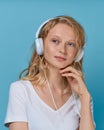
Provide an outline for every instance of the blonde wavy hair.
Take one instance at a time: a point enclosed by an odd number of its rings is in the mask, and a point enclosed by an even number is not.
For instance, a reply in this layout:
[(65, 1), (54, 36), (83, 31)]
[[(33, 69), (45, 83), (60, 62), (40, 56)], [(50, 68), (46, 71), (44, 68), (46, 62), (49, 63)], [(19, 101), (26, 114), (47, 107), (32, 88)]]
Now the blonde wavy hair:
[[(47, 63), (44, 57), (44, 55), (41, 56), (37, 55), (35, 48), (34, 51), (32, 55), (32, 57), (29, 64), (28, 68), (21, 72), (23, 73), (19, 74), (22, 75), (26, 70), (26, 73), (24, 77), (22, 79), (26, 80), (30, 80), (35, 86), (45, 86), (43, 85), (47, 82), (46, 81), (44, 73), (44, 71), (47, 75), (48, 77), (48, 70)], [(40, 37), (44, 40), (47, 36), (51, 28), (52, 29), (56, 24), (61, 23), (66, 24), (71, 27), (72, 27), (73, 30), (75, 34), (76, 38), (76, 43), (78, 43), (78, 49), (83, 49), (85, 42), (85, 35), (83, 27), (73, 18), (69, 16), (61, 16), (51, 19), (43, 25), (43, 26), (40, 30), (38, 38), (39, 37)], [(82, 72), (83, 74), (82, 65), (82, 60), (84, 59), (82, 59), (78, 62), (73, 62), (72, 65), (74, 68)]]

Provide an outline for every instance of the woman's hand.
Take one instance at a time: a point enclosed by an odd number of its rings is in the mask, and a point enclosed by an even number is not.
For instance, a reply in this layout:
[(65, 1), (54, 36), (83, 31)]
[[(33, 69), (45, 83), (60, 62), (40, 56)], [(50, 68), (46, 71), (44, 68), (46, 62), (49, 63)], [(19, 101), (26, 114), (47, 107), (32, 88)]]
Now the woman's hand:
[(80, 96), (84, 95), (89, 94), (86, 86), (84, 82), (84, 80), (82, 72), (81, 72), (70, 66), (67, 67), (67, 68), (60, 70), (61, 75), (67, 78), (68, 81), (71, 87), (72, 91), (76, 92), (79, 96)]

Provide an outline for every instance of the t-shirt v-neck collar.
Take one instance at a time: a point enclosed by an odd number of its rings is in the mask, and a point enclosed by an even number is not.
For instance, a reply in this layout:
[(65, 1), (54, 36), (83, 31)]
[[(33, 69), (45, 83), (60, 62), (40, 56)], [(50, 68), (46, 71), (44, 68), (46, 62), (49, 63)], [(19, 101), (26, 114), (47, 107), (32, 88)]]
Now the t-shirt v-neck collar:
[(31, 82), (29, 80), (28, 82), (30, 85), (34, 95), (36, 96), (35, 99), (37, 96), (37, 100), (39, 100), (39, 101), (42, 105), (43, 106), (49, 110), (55, 113), (59, 113), (57, 112), (62, 111), (68, 107), (70, 102), (72, 101), (73, 97), (73, 96), (72, 94), (69, 98), (59, 109), (55, 110), (52, 108), (46, 103), (41, 99), (35, 90)]

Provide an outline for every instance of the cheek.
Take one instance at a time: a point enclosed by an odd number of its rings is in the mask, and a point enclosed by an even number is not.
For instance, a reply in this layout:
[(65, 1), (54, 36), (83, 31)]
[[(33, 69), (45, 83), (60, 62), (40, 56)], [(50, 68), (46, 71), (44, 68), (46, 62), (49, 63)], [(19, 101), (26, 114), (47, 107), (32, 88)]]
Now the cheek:
[(68, 51), (67, 54), (68, 52), (68, 57), (71, 58), (75, 58), (77, 54), (77, 51), (72, 49), (73, 50), (68, 50)]
[(75, 58), (78, 52), (76, 49), (74, 52), (74, 56)]
[(46, 45), (45, 47), (44, 45), (44, 55), (45, 57), (49, 57), (53, 56), (53, 55), (55, 52), (54, 48), (51, 46), (50, 45)]
[(49, 44), (47, 45), (45, 45), (44, 48), (44, 54), (48, 54), (46, 53), (50, 54), (54, 52), (55, 52), (55, 48)]

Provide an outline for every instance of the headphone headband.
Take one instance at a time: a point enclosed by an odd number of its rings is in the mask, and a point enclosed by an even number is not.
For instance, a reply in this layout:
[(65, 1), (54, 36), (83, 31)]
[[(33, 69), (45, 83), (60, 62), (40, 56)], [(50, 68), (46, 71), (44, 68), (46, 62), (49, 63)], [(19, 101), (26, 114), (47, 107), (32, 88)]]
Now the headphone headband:
[(61, 16), (57, 16), (53, 18), (50, 18), (45, 21), (41, 24), (36, 32), (35, 38), (38, 38), (39, 36), (40, 31), (43, 26), (51, 20), (54, 20), (52, 19), (63, 17)]
[(39, 36), (40, 31), (43, 26), (51, 20), (55, 18), (51, 18), (47, 20), (40, 25), (36, 33), (36, 36), (34, 37), (38, 38)]

